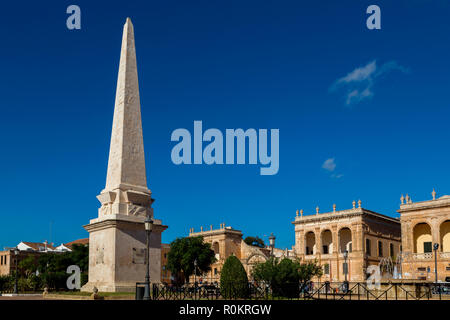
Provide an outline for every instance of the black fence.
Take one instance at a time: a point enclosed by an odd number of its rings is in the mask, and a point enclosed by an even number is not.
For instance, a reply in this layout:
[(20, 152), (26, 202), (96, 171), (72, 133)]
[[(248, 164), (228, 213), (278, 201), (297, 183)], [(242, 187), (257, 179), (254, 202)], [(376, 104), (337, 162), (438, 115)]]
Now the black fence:
[(399, 282), (395, 283), (381, 283), (380, 285), (370, 284), (363, 282), (343, 282), (337, 283), (325, 282), (312, 284), (310, 288), (304, 292), (304, 297), (310, 299), (355, 300), (450, 300), (450, 284), (442, 283), (420, 283), (416, 282), (404, 283)]
[(329, 282), (315, 283), (311, 282), (305, 283), (287, 283), (279, 285), (270, 285), (264, 282), (250, 282), (248, 283), (231, 283), (221, 286), (210, 284), (189, 284), (181, 286), (174, 286), (159, 284), (152, 284), (151, 297), (154, 300), (219, 300), (223, 299), (230, 300), (244, 299), (253, 300), (271, 300), (280, 299), (303, 300), (321, 299), (334, 300), (450, 300), (450, 284), (432, 283), (384, 283), (378, 286), (360, 282)]

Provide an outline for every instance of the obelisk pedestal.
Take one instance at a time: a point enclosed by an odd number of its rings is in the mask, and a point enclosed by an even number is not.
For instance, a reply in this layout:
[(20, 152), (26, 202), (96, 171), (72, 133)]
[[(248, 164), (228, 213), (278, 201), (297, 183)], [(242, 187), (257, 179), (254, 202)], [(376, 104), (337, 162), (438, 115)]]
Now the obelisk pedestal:
[(153, 229), (150, 239), (149, 261), (150, 265), (150, 279), (153, 284), (161, 281), (161, 233), (168, 227), (161, 224), (161, 220), (155, 219), (151, 206), (154, 201), (151, 196), (151, 192), (147, 187), (144, 150), (141, 117), (135, 46), (133, 25), (128, 17), (124, 26), (118, 78), (106, 184), (105, 188), (97, 197), (101, 204), (98, 213), (98, 218), (90, 220), (90, 224), (83, 227), (89, 232), (89, 279), (87, 284), (82, 287), (82, 291), (92, 291), (94, 286), (104, 292), (135, 291), (136, 282), (144, 282), (146, 271), (146, 235), (144, 227), (144, 220), (149, 215), (154, 221)]

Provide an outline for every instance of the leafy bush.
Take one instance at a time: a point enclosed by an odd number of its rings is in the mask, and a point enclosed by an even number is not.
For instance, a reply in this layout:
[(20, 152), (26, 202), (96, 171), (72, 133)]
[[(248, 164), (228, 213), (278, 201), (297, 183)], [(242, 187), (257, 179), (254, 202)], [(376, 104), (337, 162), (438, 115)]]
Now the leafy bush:
[(48, 287), (49, 290), (66, 290), (67, 288), (66, 281), (69, 276), (66, 272), (62, 271), (58, 272), (53, 272), (43, 273), (40, 275), (42, 280), (42, 286), (44, 287)]
[(0, 276), (0, 292), (8, 292), (13, 290), (14, 280), (12, 276), (8, 275), (3, 275), (5, 276)]
[(280, 261), (276, 258), (271, 258), (263, 263), (256, 264), (252, 271), (253, 278), (257, 281), (263, 281), (270, 285), (273, 296), (288, 297), (293, 298), (299, 295), (300, 284), (310, 281), (313, 276), (322, 276), (322, 268), (315, 262), (310, 262), (305, 264), (285, 258)]
[(81, 273), (80, 278), (80, 285), (83, 286), (88, 282), (88, 273)]
[(220, 283), (220, 287), (223, 298), (246, 298), (248, 295), (248, 279), (247, 274), (241, 262), (237, 257), (232, 255), (227, 258), (224, 264), (221, 272)]

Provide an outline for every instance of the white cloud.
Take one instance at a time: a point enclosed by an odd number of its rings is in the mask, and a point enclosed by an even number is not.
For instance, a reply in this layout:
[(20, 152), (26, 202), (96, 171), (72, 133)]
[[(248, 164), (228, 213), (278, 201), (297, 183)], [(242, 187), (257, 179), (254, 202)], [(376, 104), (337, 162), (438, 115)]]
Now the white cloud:
[(343, 174), (334, 172), (336, 168), (335, 158), (333, 157), (334, 158), (330, 158), (324, 161), (322, 165), (322, 168), (331, 173), (330, 177), (334, 179), (338, 179), (344, 176)]
[(337, 80), (337, 83), (347, 83), (355, 81), (357, 82), (366, 80), (370, 78), (372, 74), (376, 71), (376, 62), (375, 60), (365, 65), (367, 66), (357, 68), (351, 72), (347, 74), (348, 75), (344, 77)]
[(335, 170), (336, 166), (335, 161), (334, 163), (335, 158), (330, 158), (326, 160), (325, 161), (322, 165), (322, 168), (328, 171), (333, 172)]
[(398, 70), (404, 73), (408, 73), (410, 69), (400, 66), (396, 61), (392, 61), (385, 63), (379, 67), (378, 67), (375, 59), (364, 66), (356, 68), (345, 76), (335, 81), (329, 90), (332, 91), (336, 91), (342, 88), (346, 91), (346, 105), (356, 104), (375, 95), (373, 89), (375, 83), (384, 75), (394, 70)]

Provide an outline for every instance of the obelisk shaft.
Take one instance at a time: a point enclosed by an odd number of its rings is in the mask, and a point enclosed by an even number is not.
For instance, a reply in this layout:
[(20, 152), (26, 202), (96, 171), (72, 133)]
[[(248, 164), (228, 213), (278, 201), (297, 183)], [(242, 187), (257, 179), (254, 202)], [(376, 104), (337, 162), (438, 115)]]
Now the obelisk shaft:
[(135, 187), (138, 189), (147, 189), (145, 162), (141, 116), (137, 69), (133, 24), (128, 17), (123, 30), (121, 53), (116, 94), (113, 124), (108, 165), (106, 186), (105, 191), (111, 191), (119, 188), (123, 190), (129, 189)]

